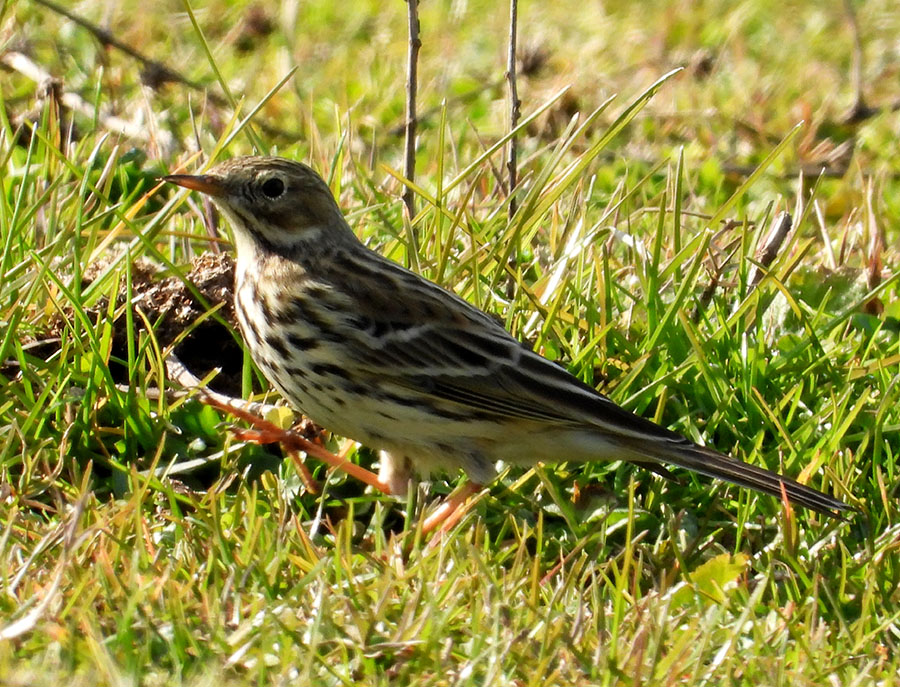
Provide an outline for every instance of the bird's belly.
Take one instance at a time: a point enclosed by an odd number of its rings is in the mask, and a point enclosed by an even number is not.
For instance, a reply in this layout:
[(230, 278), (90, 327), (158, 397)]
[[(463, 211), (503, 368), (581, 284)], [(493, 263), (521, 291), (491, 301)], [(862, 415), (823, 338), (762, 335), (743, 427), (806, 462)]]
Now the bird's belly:
[[(346, 396), (347, 379), (338, 366), (328, 360), (327, 356), (307, 354), (291, 347), (279, 333), (271, 334), (262, 329), (256, 329), (257, 338), (245, 335), (245, 340), (254, 361), (266, 378), (295, 409), (299, 410), (316, 423), (332, 431), (342, 433), (336, 428), (348, 403)], [(314, 332), (306, 332), (310, 337), (302, 337), (312, 339)]]
[(381, 448), (394, 443), (397, 437), (421, 439), (422, 444), (434, 443), (444, 436), (452, 436), (447, 419), (431, 413), (417, 404), (414, 393), (404, 395), (386, 388), (382, 381), (369, 375), (364, 379), (354, 378), (340, 362), (341, 342), (323, 340), (322, 334), (303, 322), (293, 322), (288, 326), (273, 323), (245, 308), (237, 308), (239, 324), (245, 341), (253, 359), (264, 375), (293, 406), (314, 422), (339, 435), (359, 441), (373, 448)]

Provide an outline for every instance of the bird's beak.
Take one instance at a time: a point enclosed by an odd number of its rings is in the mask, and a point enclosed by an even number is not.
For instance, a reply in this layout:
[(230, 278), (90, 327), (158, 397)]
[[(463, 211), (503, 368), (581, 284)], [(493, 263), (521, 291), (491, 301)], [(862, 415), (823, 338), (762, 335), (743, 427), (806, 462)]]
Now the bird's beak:
[(225, 194), (225, 186), (220, 178), (209, 175), (182, 175), (170, 175), (162, 177), (163, 181), (170, 182), (186, 188), (213, 196), (221, 196)]

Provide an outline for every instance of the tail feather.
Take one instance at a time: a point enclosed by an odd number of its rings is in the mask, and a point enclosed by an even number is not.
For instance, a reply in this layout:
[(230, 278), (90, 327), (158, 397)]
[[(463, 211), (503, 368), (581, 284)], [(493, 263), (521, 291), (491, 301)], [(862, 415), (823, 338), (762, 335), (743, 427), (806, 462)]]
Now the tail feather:
[[(711, 477), (719, 479), (780, 498), (783, 490), (791, 502), (832, 517), (840, 517), (839, 513), (854, 509), (841, 501), (791, 479), (770, 471), (727, 456), (710, 449), (698, 446), (685, 440), (683, 444), (675, 443), (669, 446), (666, 452), (643, 453), (650, 458), (690, 470)], [(657, 445), (653, 448), (663, 448)]]

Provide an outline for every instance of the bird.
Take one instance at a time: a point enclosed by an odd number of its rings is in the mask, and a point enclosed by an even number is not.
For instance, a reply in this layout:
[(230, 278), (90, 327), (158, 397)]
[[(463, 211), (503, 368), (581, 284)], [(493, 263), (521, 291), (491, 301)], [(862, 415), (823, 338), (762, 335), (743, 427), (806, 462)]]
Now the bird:
[(326, 182), (310, 166), (280, 157), (253, 156), (231, 158), (198, 175), (174, 174), (161, 179), (208, 196), (232, 226), (236, 255), (234, 303), (239, 328), (255, 364), (287, 401), (317, 425), (379, 451), (380, 468), (375, 486), (401, 496), (415, 479), (439, 471), (463, 470), (473, 491), (493, 481), (499, 464), (530, 466), (538, 462), (625, 460), (669, 477), (668, 467), (681, 468), (780, 498), (834, 518), (851, 509), (846, 503), (787, 477), (705, 447), (621, 407), (589, 385), (513, 337), (498, 321), (457, 295), (365, 246), (355, 235)]

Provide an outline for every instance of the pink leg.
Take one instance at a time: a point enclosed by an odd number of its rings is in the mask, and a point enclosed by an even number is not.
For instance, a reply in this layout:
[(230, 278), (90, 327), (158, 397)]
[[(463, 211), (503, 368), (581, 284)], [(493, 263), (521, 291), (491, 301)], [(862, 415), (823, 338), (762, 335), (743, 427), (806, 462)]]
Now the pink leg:
[(232, 430), (236, 437), (242, 440), (255, 443), (281, 443), (290, 454), (304, 452), (333, 467), (346, 473), (385, 494), (391, 494), (389, 486), (381, 481), (374, 473), (328, 451), (319, 445), (290, 430), (283, 430), (272, 422), (256, 416), (243, 409), (222, 402), (208, 396), (200, 397), (202, 401), (224, 412), (232, 415), (251, 424), (253, 429), (236, 428)]
[(422, 526), (423, 533), (428, 533), (440, 526), (439, 534), (445, 533), (455, 526), (467, 511), (470, 505), (469, 498), (482, 490), (482, 485), (471, 482), (466, 482), (449, 495), (438, 507), (434, 512), (425, 519)]

